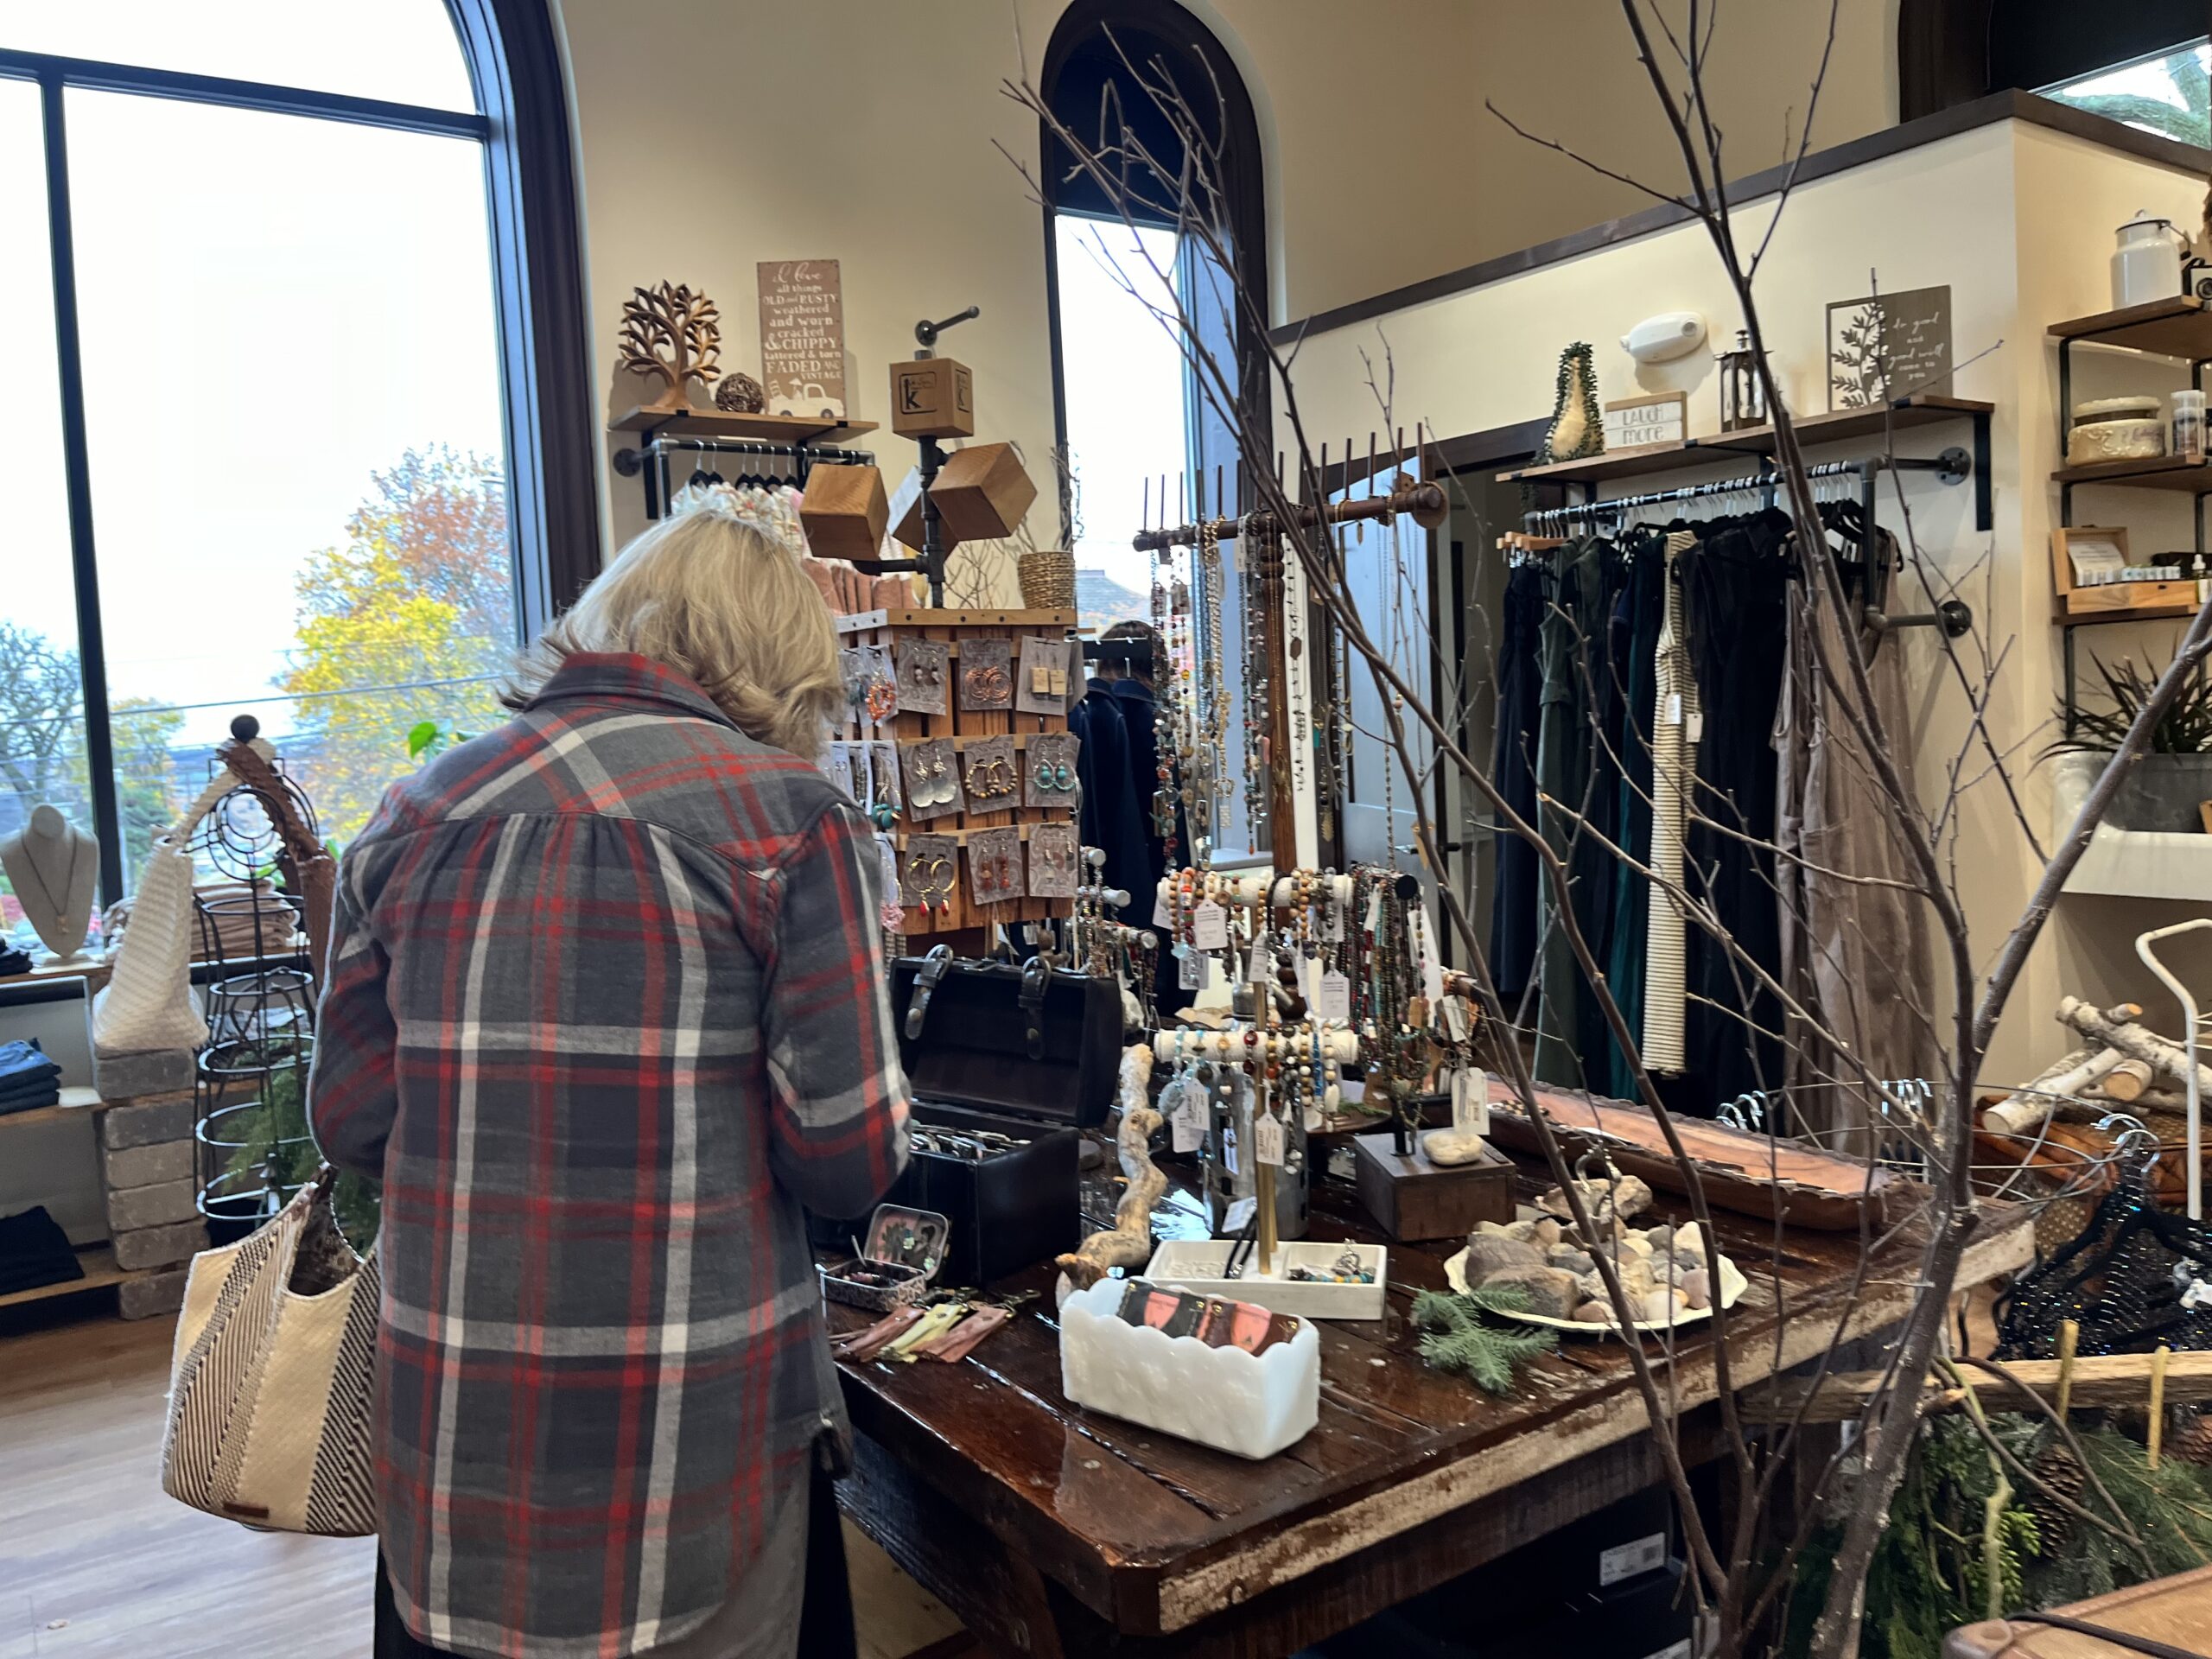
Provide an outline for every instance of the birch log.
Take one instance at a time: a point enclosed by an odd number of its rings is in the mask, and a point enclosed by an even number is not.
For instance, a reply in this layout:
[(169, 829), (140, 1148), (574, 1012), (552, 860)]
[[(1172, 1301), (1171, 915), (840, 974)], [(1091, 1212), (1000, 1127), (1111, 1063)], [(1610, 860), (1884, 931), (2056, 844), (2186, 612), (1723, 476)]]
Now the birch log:
[(2150, 1087), (2156, 1074), (2152, 1065), (2145, 1060), (2132, 1058), (2124, 1059), (2101, 1080), (2101, 1092), (2110, 1099), (2125, 1103), (2136, 1103)]
[[(2133, 1018), (2114, 1019), (2121, 1009), (2102, 1010), (2074, 997), (2064, 997), (2058, 1005), (2057, 1018), (2094, 1042), (2120, 1051), (2123, 1055), (2146, 1062), (2158, 1072), (2168, 1075), (2183, 1088), (2186, 1087), (2188, 1056), (2181, 1047), (2136, 1022)], [(2197, 1068), (2200, 1093), (2212, 1092), (2212, 1068), (2200, 1064)], [(2133, 1014), (2139, 1014), (2140, 1009), (2122, 1004)]]
[(1153, 1254), (1150, 1212), (1166, 1189), (1167, 1178), (1152, 1162), (1149, 1138), (1162, 1124), (1161, 1116), (1146, 1103), (1154, 1055), (1150, 1045), (1140, 1043), (1124, 1051), (1120, 1069), (1122, 1116), (1116, 1139), (1119, 1159), (1127, 1185), (1116, 1210), (1114, 1229), (1086, 1236), (1075, 1252), (1058, 1256), (1056, 1262), (1074, 1289), (1086, 1289), (1105, 1276), (1113, 1267), (1141, 1268)]
[(1981, 1121), (1986, 1128), (2018, 1135), (2036, 1133), (2050, 1117), (2058, 1096), (2075, 1095), (2115, 1071), (2126, 1058), (2117, 1047), (2078, 1048), (2003, 1101), (1985, 1109)]

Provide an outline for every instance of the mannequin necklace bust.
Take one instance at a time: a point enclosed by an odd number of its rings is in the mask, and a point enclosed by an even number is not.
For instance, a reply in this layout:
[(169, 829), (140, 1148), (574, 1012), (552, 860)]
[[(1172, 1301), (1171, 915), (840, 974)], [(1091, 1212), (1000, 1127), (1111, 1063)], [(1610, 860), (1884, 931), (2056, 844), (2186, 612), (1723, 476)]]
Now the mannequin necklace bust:
[(72, 961), (81, 956), (92, 912), (99, 872), (98, 846), (94, 838), (74, 828), (57, 807), (44, 803), (34, 807), (23, 829), (0, 838), (0, 867), (36, 935), (59, 961)]

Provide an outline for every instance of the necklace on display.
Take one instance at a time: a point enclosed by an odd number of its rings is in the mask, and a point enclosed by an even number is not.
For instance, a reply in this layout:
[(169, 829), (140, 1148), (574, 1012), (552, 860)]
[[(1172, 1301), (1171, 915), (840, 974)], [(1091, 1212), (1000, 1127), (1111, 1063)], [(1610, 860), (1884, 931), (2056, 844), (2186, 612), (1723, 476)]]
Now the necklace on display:
[(23, 850), (25, 866), (35, 880), (52, 913), (58, 918), (67, 915), (69, 898), (73, 894), (83, 848), (82, 841), (71, 841), (68, 870), (63, 884), (63, 897), (57, 898), (41, 868), (31, 844), (35, 838), (34, 833), (27, 830), (17, 843)]

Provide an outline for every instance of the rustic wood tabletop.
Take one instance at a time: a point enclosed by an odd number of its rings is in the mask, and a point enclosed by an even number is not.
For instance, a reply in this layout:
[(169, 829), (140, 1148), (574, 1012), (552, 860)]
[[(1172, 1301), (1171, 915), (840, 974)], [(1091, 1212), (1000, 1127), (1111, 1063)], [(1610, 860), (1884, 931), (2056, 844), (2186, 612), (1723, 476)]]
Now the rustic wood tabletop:
[[(1032, 1655), (1167, 1654), (1258, 1659), (1287, 1654), (1656, 1482), (1661, 1470), (1625, 1350), (1612, 1336), (1573, 1337), (1522, 1370), (1514, 1394), (1494, 1397), (1422, 1364), (1408, 1311), (1416, 1291), (1443, 1288), (1454, 1240), (1389, 1247), (1388, 1317), (1370, 1322), (1323, 1321), (1319, 1424), (1282, 1455), (1254, 1463), (1075, 1407), (1063, 1396), (1051, 1268), (1042, 1265), (991, 1289), (1042, 1293), (963, 1362), (847, 1364), (840, 1369), (856, 1434), (856, 1470), (844, 1497), (854, 1519), (995, 1651)], [(1823, 1352), (1840, 1324), (1847, 1339), (1891, 1325), (1907, 1309), (1923, 1236), (1910, 1221), (1891, 1228), (1862, 1262), (1859, 1234), (1782, 1229), (1751, 1217), (1715, 1212), (1719, 1243), (1751, 1281), (1728, 1322), (1734, 1384), (1740, 1390)], [(1713, 1338), (1703, 1325), (1665, 1344), (1644, 1339), (1679, 1409), (1676, 1431), (1692, 1463), (1717, 1452)], [(2017, 1269), (2032, 1253), (2026, 1211), (1996, 1205), (1968, 1251), (1961, 1287)], [(1378, 1241), (1348, 1182), (1317, 1180), (1308, 1237)], [(1154, 1216), (1162, 1236), (1205, 1236), (1199, 1203), (1179, 1178)], [(1103, 1174), (1084, 1196), (1093, 1226), (1112, 1211)], [(1652, 1220), (1688, 1220), (1687, 1202), (1662, 1192)], [(1524, 1199), (1548, 1184), (1524, 1156), (1518, 1181)], [(833, 1305), (832, 1331), (856, 1328), (871, 1316)]]

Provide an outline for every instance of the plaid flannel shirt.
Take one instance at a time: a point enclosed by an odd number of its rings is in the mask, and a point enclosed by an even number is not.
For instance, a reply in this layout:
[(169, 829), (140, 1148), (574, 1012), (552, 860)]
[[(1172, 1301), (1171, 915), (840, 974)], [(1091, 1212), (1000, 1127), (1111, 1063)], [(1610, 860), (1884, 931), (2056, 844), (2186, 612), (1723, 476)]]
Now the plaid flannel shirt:
[(859, 1214), (892, 1184), (905, 1159), (906, 1103), (879, 955), (880, 859), (869, 824), (812, 765), (741, 736), (695, 683), (642, 657), (572, 657), (518, 718), (396, 784), (345, 857), (310, 1088), (311, 1125), (326, 1156), (383, 1182), (383, 1306), (375, 1429), (383, 1541), (402, 1617), (421, 1640), (472, 1654), (613, 1659), (677, 1640), (721, 1605), (807, 1466), (813, 1440), (842, 1421), (800, 1208)]

